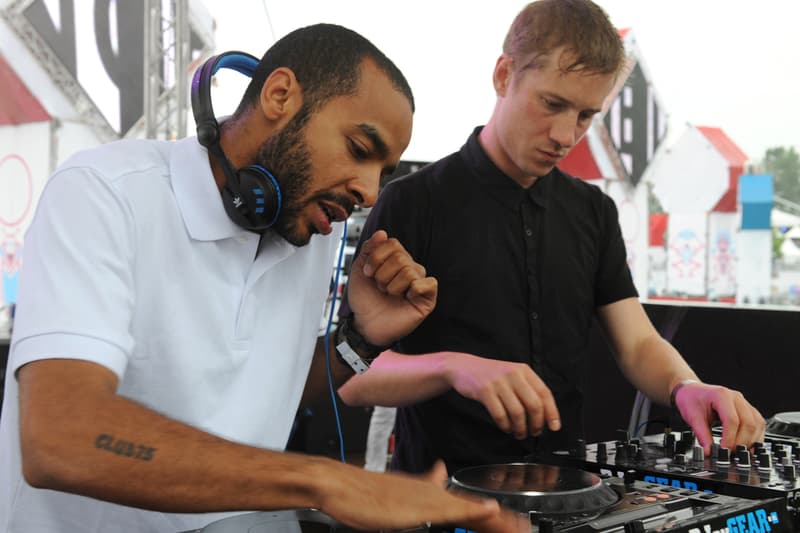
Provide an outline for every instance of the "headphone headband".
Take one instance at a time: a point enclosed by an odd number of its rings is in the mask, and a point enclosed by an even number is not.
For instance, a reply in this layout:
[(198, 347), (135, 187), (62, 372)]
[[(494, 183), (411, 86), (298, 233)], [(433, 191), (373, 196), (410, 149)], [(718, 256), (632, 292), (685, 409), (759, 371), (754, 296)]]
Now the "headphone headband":
[(213, 109), (211, 97), (211, 78), (221, 68), (231, 69), (249, 77), (253, 75), (259, 63), (258, 59), (246, 52), (230, 51), (209, 58), (194, 73), (191, 86), (191, 95), (192, 109), (196, 124), (198, 142), (208, 150), (219, 162), (226, 177), (226, 182), (222, 190), (222, 200), (227, 213), (234, 222), (250, 231), (260, 232), (270, 227), (277, 220), (282, 201), (280, 188), (277, 181), (269, 171), (260, 165), (251, 165), (237, 172), (224, 153), (220, 144), (219, 126)]

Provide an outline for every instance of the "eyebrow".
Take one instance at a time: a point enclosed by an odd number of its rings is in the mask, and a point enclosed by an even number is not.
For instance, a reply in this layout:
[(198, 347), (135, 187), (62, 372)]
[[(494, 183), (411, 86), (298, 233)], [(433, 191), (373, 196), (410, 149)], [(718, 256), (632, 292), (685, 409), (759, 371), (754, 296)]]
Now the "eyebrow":
[[(559, 95), (551, 93), (547, 93), (547, 96), (575, 108), (577, 107), (574, 102)], [(597, 114), (601, 112), (601, 109), (589, 108), (586, 109), (582, 109), (578, 112), (589, 112), (593, 114)]]
[(379, 156), (384, 160), (388, 155), (389, 150), (387, 145), (375, 127), (369, 124), (362, 123), (357, 125), (357, 128), (361, 130), (370, 140), (373, 144)]

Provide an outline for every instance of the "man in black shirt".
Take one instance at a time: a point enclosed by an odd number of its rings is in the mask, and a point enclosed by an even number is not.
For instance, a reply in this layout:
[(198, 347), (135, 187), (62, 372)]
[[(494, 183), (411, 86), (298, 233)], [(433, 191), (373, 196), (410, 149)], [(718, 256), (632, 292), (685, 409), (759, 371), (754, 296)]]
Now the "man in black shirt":
[[(702, 383), (676, 350), (658, 335), (643, 310), (630, 276), (615, 203), (598, 188), (563, 173), (555, 166), (579, 140), (602, 107), (624, 64), (624, 48), (603, 10), (588, 0), (541, 0), (524, 7), (512, 25), (492, 76), (498, 101), (487, 125), (476, 128), (461, 150), (385, 187), (363, 230), (362, 240), (380, 228), (399, 241), (439, 284), (438, 306), (416, 331), (377, 357), (369, 371), (351, 379), (339, 391), (345, 403), (399, 406), (393, 467), (419, 473), (442, 457), (451, 473), (467, 465), (517, 461), (531, 453), (565, 447), (581, 433), (583, 396), (580, 383), (585, 366), (591, 322), (596, 314), (615, 352), (618, 365), (634, 386), (661, 404), (675, 403), (708, 454), (712, 440), (709, 426), (716, 415), (723, 422), (723, 445), (750, 444), (763, 436), (764, 419), (737, 391)], [(354, 317), (371, 310), (352, 308)], [(375, 354), (385, 347), (362, 348)]]

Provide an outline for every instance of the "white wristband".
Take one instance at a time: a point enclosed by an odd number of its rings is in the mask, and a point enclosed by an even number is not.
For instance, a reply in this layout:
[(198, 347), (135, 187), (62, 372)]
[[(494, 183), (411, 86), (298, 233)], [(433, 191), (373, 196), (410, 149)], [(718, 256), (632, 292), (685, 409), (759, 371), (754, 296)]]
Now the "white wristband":
[(336, 349), (343, 359), (352, 369), (355, 373), (360, 374), (366, 372), (369, 368), (369, 364), (360, 357), (351, 347), (346, 341), (344, 341), (337, 345)]
[(692, 379), (688, 379), (681, 381), (675, 385), (670, 394), (670, 406), (674, 409), (678, 409), (676, 402), (677, 395), (678, 391), (686, 385), (700, 383), (698, 380)]

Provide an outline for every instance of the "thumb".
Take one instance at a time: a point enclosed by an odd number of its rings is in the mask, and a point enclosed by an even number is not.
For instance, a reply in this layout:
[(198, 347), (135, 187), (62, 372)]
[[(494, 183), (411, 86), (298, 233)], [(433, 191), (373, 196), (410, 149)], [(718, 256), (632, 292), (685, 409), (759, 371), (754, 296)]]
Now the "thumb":
[(445, 463), (441, 460), (437, 460), (428, 472), (422, 475), (423, 478), (440, 486), (446, 486), (448, 477)]

